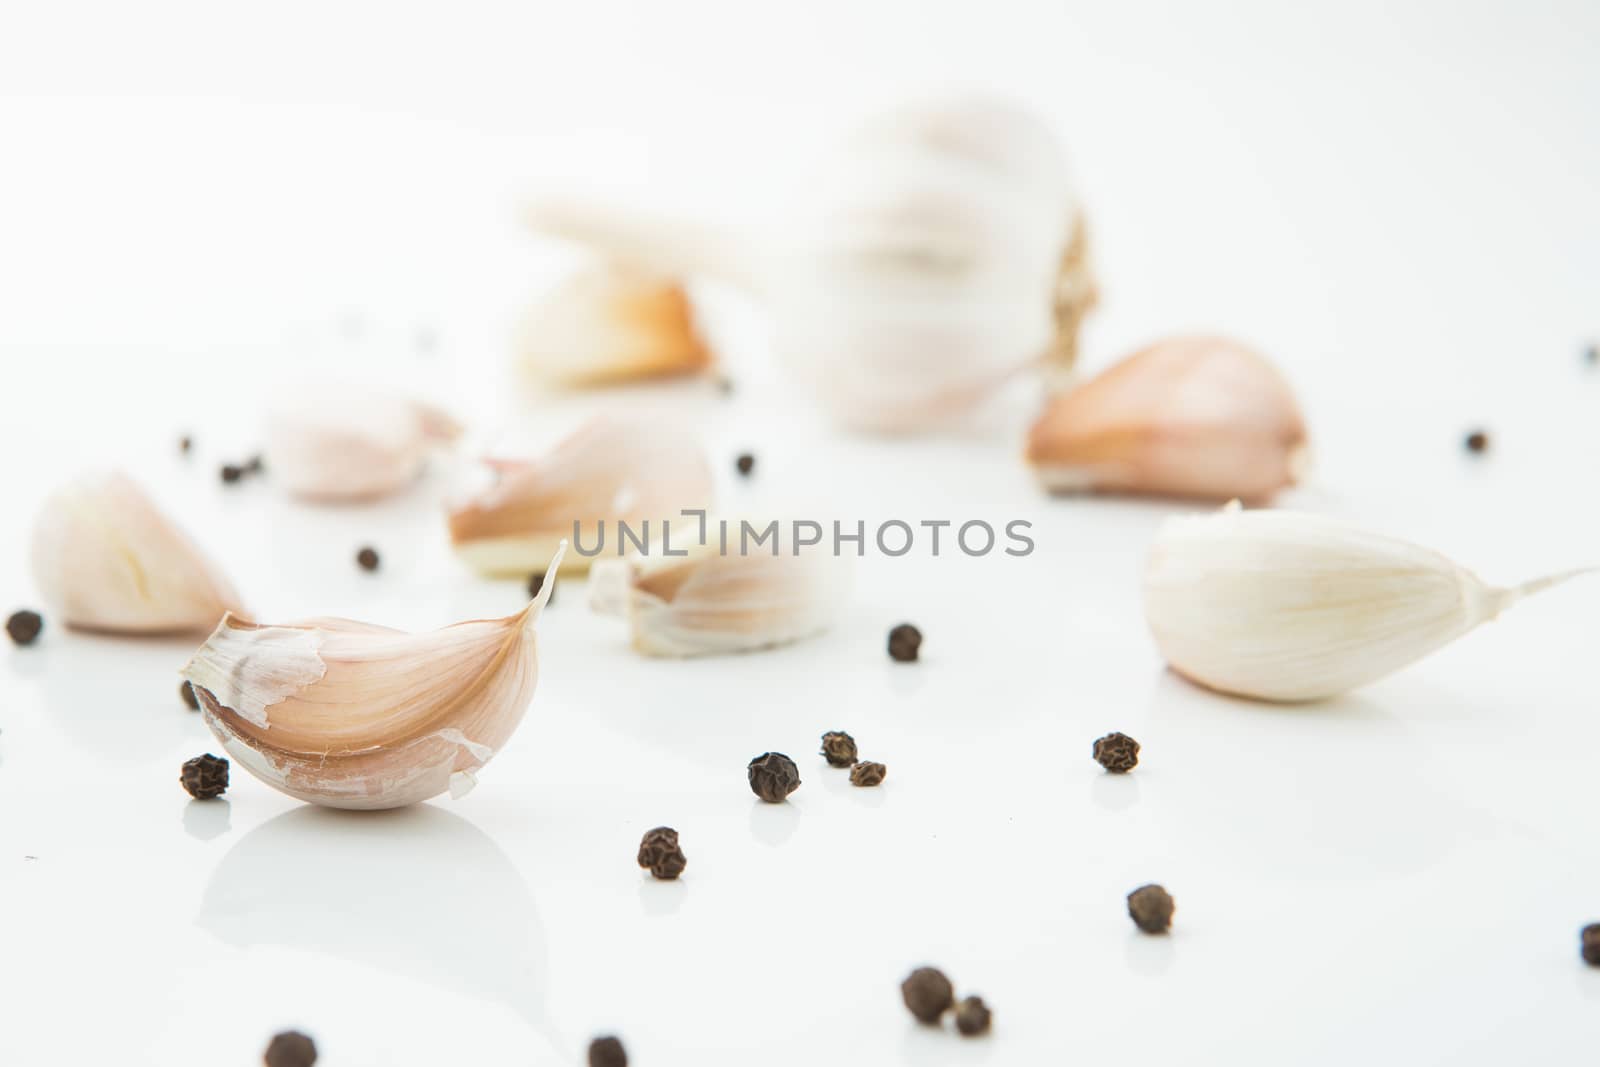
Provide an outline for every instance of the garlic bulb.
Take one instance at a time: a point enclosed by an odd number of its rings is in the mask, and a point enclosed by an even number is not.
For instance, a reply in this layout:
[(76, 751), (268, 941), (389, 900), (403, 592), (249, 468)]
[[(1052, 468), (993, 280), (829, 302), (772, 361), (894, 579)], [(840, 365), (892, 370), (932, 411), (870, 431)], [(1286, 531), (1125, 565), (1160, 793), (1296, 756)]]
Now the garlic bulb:
[[(448, 520), (455, 551), (472, 567), (488, 575), (526, 575), (547, 565), (559, 541), (573, 537), (576, 525), (585, 541), (594, 541), (602, 527), (625, 521), (638, 534), (647, 521), (659, 534), (662, 522), (679, 520), (682, 509), (707, 509), (714, 494), (711, 472), (696, 438), (673, 423), (661, 420), (599, 416), (538, 460), (498, 462), (500, 481), (472, 499), (452, 509)], [(569, 574), (587, 571), (590, 560), (575, 552), (564, 563)]]
[(521, 363), (535, 381), (558, 386), (602, 385), (635, 379), (699, 373), (711, 366), (711, 353), (697, 333), (689, 300), (681, 285), (645, 270), (601, 261), (569, 279), (534, 307), (520, 330)]
[(311, 384), (279, 398), (268, 414), (265, 429), (267, 466), (274, 481), (298, 496), (325, 501), (371, 499), (403, 489), (417, 477), (430, 448), (455, 440), (462, 428), (444, 412), (403, 395), (349, 384)]
[(48, 497), (37, 516), (32, 537), (32, 564), (35, 580), (48, 607), (69, 626), (87, 630), (133, 634), (179, 633), (211, 628), (227, 613), (243, 611), (238, 596), (229, 582), (195, 544), (163, 514), (137, 484), (119, 472), (80, 477)]
[(1244, 511), (1234, 507), (1217, 513), (1168, 520), (1151, 548), (1144, 576), (1144, 611), (1160, 651), (1175, 670), (1196, 683), (1222, 692), (1271, 701), (1308, 701), (1332, 696), (1383, 677), (1423, 657), (1497, 615), (1522, 598), (1584, 572), (1567, 572), (1508, 589), (1489, 586), (1438, 553), (1322, 516), (1284, 511)]
[(650, 556), (596, 563), (590, 577), (590, 604), (597, 613), (623, 617), (628, 621), (633, 648), (645, 655), (663, 657), (687, 657), (753, 651), (790, 643), (826, 630), (841, 612), (849, 586), (849, 557), (835, 557), (820, 550), (794, 552), (783, 546), (777, 553), (755, 548), (741, 554), (734, 532), (726, 552), (720, 551), (716, 539), (689, 548), (686, 557)]
[(414, 634), (342, 619), (316, 619), (294, 625), (266, 626), (226, 617), (181, 672), (198, 697), (208, 726), (232, 759), (272, 787), (305, 802), (350, 809), (384, 809), (409, 805), (448, 791), (454, 799), (476, 785), (475, 773), (510, 739), (532, 698), (538, 677), (535, 624), (554, 587), (554, 563), (538, 597), (520, 612), (507, 618), (459, 623), (431, 633)]
[(742, 235), (646, 216), (579, 198), (546, 197), (531, 205), (530, 222), (544, 232), (587, 242), (680, 276), (702, 271), (745, 285), (769, 307), (778, 349), (841, 422), (865, 429), (903, 431), (929, 428), (978, 406), (999, 384), (1043, 360), (1071, 365), (1081, 318), (1095, 300), (1082, 212), (1057, 140), (1047, 127), (1028, 113), (988, 99), (958, 99), (911, 106), (865, 126), (840, 149), (800, 203), (783, 206), (765, 232)]
[(1055, 398), (1031, 429), (1026, 455), (1045, 487), (1053, 491), (1099, 490), (1227, 500), (1265, 501), (1295, 480), (1306, 458), (1306, 428), (1289, 385), (1268, 362), (1248, 348), (1223, 338), (1181, 337), (1162, 341), (1138, 351), (1082, 385)]

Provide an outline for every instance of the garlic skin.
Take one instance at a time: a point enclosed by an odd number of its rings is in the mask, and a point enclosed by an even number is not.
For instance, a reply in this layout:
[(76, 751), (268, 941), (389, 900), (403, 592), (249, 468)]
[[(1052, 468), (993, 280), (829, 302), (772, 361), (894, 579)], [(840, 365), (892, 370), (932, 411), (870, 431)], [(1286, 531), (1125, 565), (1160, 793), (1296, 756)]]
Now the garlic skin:
[(1083, 214), (1057, 138), (1042, 121), (1008, 104), (985, 98), (958, 98), (918, 103), (866, 124), (827, 161), (798, 203), (779, 206), (772, 222), (748, 235), (658, 218), (577, 198), (544, 197), (530, 206), (529, 221), (542, 232), (589, 243), (681, 276), (702, 272), (743, 285), (768, 306), (779, 352), (841, 424), (867, 430), (905, 432), (933, 429), (972, 412), (1006, 381), (1039, 365), (1070, 366), (1075, 357), (1079, 324), (1096, 299)]
[(1149, 494), (1227, 501), (1264, 502), (1296, 481), (1305, 464), (1308, 433), (1288, 382), (1262, 357), (1245, 346), (1222, 337), (1173, 337), (1141, 349), (1085, 383), (1054, 398), (1030, 430), (1026, 456), (1043, 485), (1052, 492), (1099, 491)]
[(529, 377), (540, 384), (562, 387), (584, 387), (705, 372), (713, 363), (712, 354), (696, 330), (692, 307), (682, 285), (641, 268), (602, 260), (568, 279), (534, 306), (519, 329), (519, 362)]
[(1214, 514), (1168, 519), (1152, 546), (1143, 575), (1144, 614), (1162, 654), (1175, 671), (1202, 686), (1225, 693), (1275, 702), (1302, 702), (1330, 697), (1383, 677), (1423, 657), (1496, 616), (1518, 600), (1585, 571), (1566, 572), (1507, 589), (1491, 587), (1438, 553), (1327, 517), (1286, 511), (1246, 511), (1230, 508)]
[(371, 810), (401, 807), (445, 793), (459, 799), (476, 784), (476, 772), (509, 740), (531, 702), (538, 676), (535, 624), (554, 587), (554, 563), (538, 597), (520, 612), (507, 618), (465, 622), (420, 635), (343, 619), (315, 619), (295, 625), (266, 626), (226, 617), (180, 673), (193, 687), (206, 723), (231, 758), (273, 788), (303, 801), (330, 807)]
[(51, 613), (72, 628), (109, 633), (153, 635), (202, 631), (214, 626), (227, 612), (243, 612), (239, 596), (223, 574), (129, 477), (119, 472), (84, 475), (56, 491), (43, 503), (33, 529), (31, 556), (34, 579)]
[[(488, 576), (526, 575), (548, 565), (558, 543), (573, 536), (574, 524), (580, 524), (585, 541), (594, 539), (603, 520), (608, 538), (616, 537), (615, 523), (625, 520), (636, 533), (649, 520), (652, 538), (659, 538), (662, 521), (682, 522), (682, 509), (708, 509), (714, 495), (713, 479), (703, 451), (694, 436), (672, 421), (618, 416), (598, 416), (538, 460), (498, 461), (499, 482), (450, 510), (449, 533), (456, 552), (469, 566)], [(589, 559), (574, 551), (565, 557), (564, 573), (581, 573), (589, 569)]]
[(265, 423), (265, 458), (273, 481), (299, 497), (322, 502), (371, 500), (397, 492), (415, 481), (431, 448), (454, 441), (462, 433), (459, 424), (442, 411), (402, 395), (355, 385), (330, 383), (304, 386), (279, 398), (269, 410)]

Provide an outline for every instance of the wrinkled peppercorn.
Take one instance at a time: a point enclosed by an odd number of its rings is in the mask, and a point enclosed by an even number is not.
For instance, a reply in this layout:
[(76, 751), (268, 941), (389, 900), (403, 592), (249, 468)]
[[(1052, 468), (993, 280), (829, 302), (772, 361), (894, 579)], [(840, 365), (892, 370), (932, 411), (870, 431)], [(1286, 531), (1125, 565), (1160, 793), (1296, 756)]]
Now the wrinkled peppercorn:
[(1464, 445), (1469, 452), (1476, 454), (1483, 454), (1489, 446), (1489, 436), (1484, 430), (1474, 430), (1465, 436)]
[(963, 1036), (973, 1036), (981, 1034), (989, 1029), (992, 1014), (980, 996), (970, 996), (963, 999), (956, 1007), (955, 1020), (957, 1029)]
[(6, 631), (11, 640), (18, 646), (31, 645), (37, 638), (43, 627), (42, 615), (30, 610), (20, 610), (10, 615), (6, 623)]
[(188, 681), (183, 681), (180, 686), (180, 695), (186, 706), (191, 710), (198, 711), (200, 706), (198, 698), (194, 691), (192, 684)]
[(908, 623), (902, 623), (890, 630), (888, 637), (888, 651), (891, 658), (898, 662), (913, 662), (918, 660), (922, 636), (916, 627)]
[(880, 785), (886, 776), (886, 768), (884, 764), (875, 762), (859, 762), (852, 767), (850, 773), (850, 780), (852, 785), (862, 787), (870, 787)]
[(242, 467), (234, 464), (226, 464), (221, 467), (219, 472), (222, 482), (229, 484), (237, 483), (242, 478), (244, 471)]
[[(536, 599), (543, 589), (546, 574), (542, 572), (531, 575), (527, 584), (527, 588), (529, 599)], [(546, 602), (546, 606), (553, 605), (554, 601), (555, 590), (553, 586), (550, 597)]]
[(1151, 934), (1165, 933), (1169, 928), (1175, 908), (1173, 897), (1161, 886), (1152, 884), (1140, 887), (1127, 896), (1129, 914), (1140, 930)]
[(922, 967), (913, 971), (902, 983), (901, 987), (903, 999), (908, 1009), (919, 1021), (929, 1024), (937, 1023), (944, 1012), (952, 1006), (954, 998), (953, 986), (942, 972), (932, 967)]
[(229, 760), (208, 753), (187, 761), (183, 764), (180, 780), (186, 791), (196, 799), (211, 799), (222, 795), (229, 785)]
[(1136, 740), (1120, 732), (1114, 732), (1095, 740), (1093, 747), (1093, 758), (1110, 773), (1122, 774), (1132, 770), (1138, 763), (1138, 756), (1141, 746)]
[(316, 1063), (318, 1056), (315, 1044), (309, 1036), (297, 1031), (286, 1031), (277, 1034), (272, 1038), (264, 1054), (265, 1067), (311, 1067)]
[(1580, 934), (1581, 948), (1581, 954), (1584, 961), (1591, 966), (1600, 967), (1600, 923), (1594, 923), (1583, 927)]
[(762, 800), (771, 803), (779, 803), (799, 787), (801, 783), (796, 764), (786, 755), (775, 752), (768, 752), (755, 757), (748, 765), (747, 771), (750, 788)]
[(831, 766), (839, 768), (849, 767), (856, 761), (858, 753), (855, 741), (848, 733), (837, 731), (830, 731), (821, 736), (821, 753)]
[(588, 1051), (588, 1067), (627, 1067), (628, 1059), (625, 1049), (619, 1039), (614, 1036), (603, 1036), (592, 1039)]
[(736, 459), (736, 468), (739, 474), (743, 476), (749, 476), (752, 472), (755, 462), (755, 457), (749, 453), (743, 453)]
[(644, 834), (637, 855), (637, 861), (640, 867), (649, 869), (654, 877), (665, 880), (676, 879), (686, 867), (686, 858), (679, 845), (679, 837), (674, 829), (667, 827), (657, 827)]
[(380, 558), (376, 550), (369, 546), (364, 546), (357, 552), (356, 559), (359, 566), (364, 570), (369, 572), (376, 571), (380, 564)]

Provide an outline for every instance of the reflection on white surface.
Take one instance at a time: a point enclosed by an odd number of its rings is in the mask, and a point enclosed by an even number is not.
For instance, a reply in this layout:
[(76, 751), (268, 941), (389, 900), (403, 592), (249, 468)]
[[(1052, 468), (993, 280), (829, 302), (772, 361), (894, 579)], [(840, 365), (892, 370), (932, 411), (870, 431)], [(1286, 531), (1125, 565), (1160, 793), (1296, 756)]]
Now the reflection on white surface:
[(752, 836), (757, 840), (769, 846), (781, 845), (793, 837), (799, 826), (801, 811), (797, 806), (788, 801), (775, 804), (757, 800), (751, 805), (749, 823)]
[(1172, 967), (1176, 953), (1175, 944), (1176, 934), (1149, 935), (1137, 930), (1130, 930), (1126, 943), (1126, 957), (1130, 970), (1141, 976), (1154, 976), (1164, 974)]
[(639, 889), (639, 897), (643, 912), (648, 916), (665, 916), (677, 913), (681, 908), (688, 889), (682, 879), (660, 880), (646, 874), (641, 881)]
[(1138, 771), (1125, 774), (1103, 773), (1090, 778), (1090, 800), (1101, 809), (1114, 812), (1127, 810), (1138, 802), (1140, 790)]
[(231, 830), (231, 806), (226, 799), (217, 798), (209, 800), (192, 800), (183, 808), (183, 824), (185, 832), (198, 840), (209, 841)]
[[(905, 1025), (905, 1036), (901, 1046), (901, 1062), (924, 1067), (931, 1065), (954, 1065), (983, 1063), (989, 1059), (994, 1044), (992, 1033), (973, 1037), (963, 1037), (954, 1028), (953, 1021), (947, 1018), (943, 1025), (920, 1024), (907, 1017)], [(992, 1026), (999, 1026), (1003, 1022), (998, 1011), (992, 1021)]]

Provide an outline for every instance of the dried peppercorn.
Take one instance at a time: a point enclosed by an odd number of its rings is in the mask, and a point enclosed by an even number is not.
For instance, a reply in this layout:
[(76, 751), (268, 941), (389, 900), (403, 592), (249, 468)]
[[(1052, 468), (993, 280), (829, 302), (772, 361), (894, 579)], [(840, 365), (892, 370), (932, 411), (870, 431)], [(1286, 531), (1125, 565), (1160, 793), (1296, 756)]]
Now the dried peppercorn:
[(219, 473), (222, 481), (227, 484), (233, 484), (238, 482), (242, 477), (244, 473), (244, 469), (240, 466), (235, 464), (224, 464), (220, 469)]
[(1600, 343), (1592, 343), (1586, 347), (1584, 354), (1585, 361), (1591, 366), (1600, 365)]
[(244, 473), (253, 474), (260, 474), (264, 468), (264, 460), (262, 455), (258, 453), (250, 457), (243, 466)]
[(1489, 448), (1489, 436), (1484, 430), (1478, 429), (1467, 434), (1464, 440), (1464, 445), (1469, 452), (1476, 454), (1482, 454)]
[(752, 473), (755, 462), (755, 457), (749, 453), (743, 453), (736, 458), (736, 468), (739, 474), (747, 477)]
[(265, 1067), (311, 1067), (316, 1063), (318, 1056), (315, 1044), (309, 1036), (297, 1031), (287, 1031), (276, 1034), (271, 1040), (264, 1054)]
[(588, 1048), (588, 1067), (627, 1067), (628, 1059), (625, 1048), (617, 1037), (608, 1035), (594, 1038)]
[(881, 784), (886, 776), (886, 768), (884, 764), (875, 762), (858, 762), (850, 770), (850, 780), (852, 785), (862, 787), (872, 787)]
[(229, 783), (229, 760), (208, 753), (187, 761), (183, 764), (180, 779), (182, 785), (193, 798), (203, 800), (218, 797), (226, 791)]
[(193, 447), (193, 440), (191, 436), (187, 435), (183, 435), (179, 441), (179, 446), (180, 452), (186, 454), (190, 453)]
[(186, 706), (191, 710), (198, 711), (200, 706), (198, 698), (194, 691), (192, 684), (186, 680), (179, 687), (180, 695)]
[(747, 769), (748, 781), (753, 792), (762, 800), (771, 803), (783, 802), (801, 783), (797, 767), (793, 760), (781, 753), (767, 751), (751, 760)]
[(968, 996), (957, 1005), (955, 1013), (955, 1022), (957, 1030), (964, 1036), (975, 1036), (986, 1032), (990, 1026), (992, 1013), (980, 996)]
[(637, 861), (640, 867), (649, 869), (654, 877), (664, 880), (676, 879), (686, 867), (686, 857), (680, 848), (678, 833), (670, 827), (658, 827), (644, 833), (637, 855)]
[(359, 566), (364, 570), (369, 572), (376, 571), (380, 564), (380, 558), (376, 550), (370, 546), (364, 546), (357, 552), (356, 559)]
[(856, 762), (858, 753), (855, 741), (849, 734), (841, 731), (830, 731), (821, 736), (821, 753), (831, 766), (839, 768), (849, 767)]
[(923, 639), (919, 629), (908, 623), (902, 623), (890, 630), (888, 637), (888, 652), (891, 658), (898, 662), (913, 662), (918, 660), (920, 647)]
[(11, 640), (18, 646), (31, 645), (37, 638), (43, 627), (43, 619), (39, 613), (24, 609), (10, 615), (6, 623), (6, 631)]
[(1600, 967), (1600, 923), (1594, 923), (1583, 927), (1580, 934), (1581, 954), (1584, 961), (1591, 966)]
[(937, 1023), (944, 1012), (952, 1006), (954, 999), (953, 987), (948, 978), (938, 969), (931, 967), (920, 967), (915, 970), (902, 982), (901, 989), (904, 1002), (909, 1011), (921, 1022), (928, 1024)]
[(1141, 887), (1130, 893), (1127, 898), (1129, 915), (1141, 931), (1151, 934), (1165, 933), (1169, 928), (1175, 908), (1173, 897), (1161, 886), (1152, 884)]
[(1126, 773), (1137, 766), (1141, 746), (1136, 740), (1120, 732), (1114, 732), (1095, 740), (1093, 747), (1093, 758), (1108, 772), (1118, 774)]
[[(545, 574), (541, 572), (530, 576), (527, 585), (528, 596), (530, 600), (535, 599), (541, 594), (545, 579)], [(555, 591), (552, 587), (551, 596), (546, 602), (547, 607), (554, 603)]]

